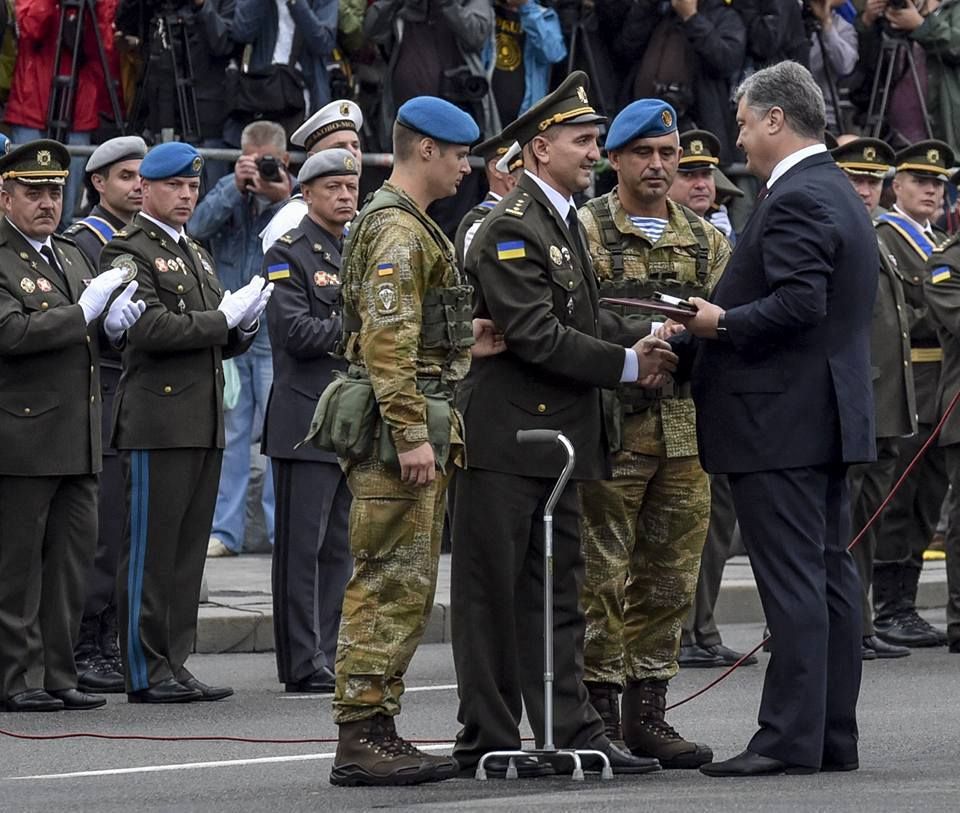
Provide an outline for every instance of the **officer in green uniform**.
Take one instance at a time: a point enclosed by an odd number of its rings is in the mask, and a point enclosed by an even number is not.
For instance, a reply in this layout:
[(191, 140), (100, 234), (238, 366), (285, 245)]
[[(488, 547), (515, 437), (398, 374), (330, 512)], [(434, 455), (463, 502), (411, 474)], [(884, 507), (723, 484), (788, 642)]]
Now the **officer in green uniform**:
[(127, 513), (118, 579), (121, 638), (129, 702), (160, 703), (222, 699), (233, 691), (200, 683), (184, 666), (194, 643), (200, 589), (224, 446), (222, 359), (247, 350), (273, 287), (258, 276), (235, 293), (223, 293), (211, 257), (182, 230), (196, 205), (203, 160), (192, 146), (175, 141), (155, 146), (142, 161), (143, 209), (126, 228), (118, 232), (100, 254), (101, 273), (116, 267), (137, 279), (147, 310), (128, 334), (122, 357), (123, 369), (114, 407), (113, 445), (120, 451), (126, 489)]
[[(923, 284), (931, 316), (936, 326), (943, 353), (942, 371), (937, 394), (938, 409), (937, 414), (938, 422), (960, 388), (960, 235), (954, 235), (948, 242), (934, 250), (928, 262), (928, 273)], [(945, 541), (948, 597), (947, 606), (947, 632), (949, 652), (960, 653), (960, 500), (952, 499)], [(947, 473), (955, 494), (960, 493), (960, 412), (955, 411), (944, 426), (938, 442), (945, 454)]]
[[(698, 460), (694, 408), (688, 389), (669, 384), (657, 390), (620, 389), (606, 392), (611, 425), (620, 429), (609, 436), (613, 462), (613, 479), (580, 484), (586, 576), (582, 596), (587, 622), (584, 662), (585, 682), (612, 738), (619, 738), (618, 692), (623, 688), (623, 739), (634, 754), (657, 758), (665, 768), (695, 768), (713, 759), (711, 749), (685, 740), (663, 719), (668, 681), (676, 675), (681, 626), (693, 600), (710, 511), (709, 481)], [(678, 297), (708, 296), (731, 256), (726, 237), (689, 209), (667, 198), (681, 156), (674, 109), (659, 99), (642, 99), (629, 104), (612, 122), (605, 146), (619, 183), (609, 194), (586, 203), (582, 218), (603, 297), (647, 298), (656, 291)]]
[[(100, 347), (102, 407), (103, 466), (99, 481), (99, 531), (97, 551), (87, 584), (87, 597), (75, 653), (80, 688), (90, 691), (123, 692), (124, 684), (118, 641), (118, 623), (116, 602), (117, 568), (123, 530), (124, 515), (115, 508), (124, 502), (124, 489), (119, 457), (109, 443), (113, 403), (121, 372), (120, 352), (103, 342)], [(140, 136), (122, 136), (105, 141), (94, 150), (85, 167), (84, 184), (95, 203), (88, 215), (74, 222), (64, 233), (72, 238), (94, 268), (98, 268), (101, 250), (116, 232), (128, 224), (140, 208), (142, 198), (139, 166), (148, 149)]]
[(399, 108), (393, 134), (394, 167), (391, 175), (351, 224), (342, 269), (344, 355), (350, 365), (347, 377), (336, 380), (323, 394), (337, 392), (339, 412), (325, 416), (356, 430), (353, 444), (336, 444), (353, 498), (349, 524), (354, 573), (346, 588), (337, 650), (334, 719), (339, 726), (339, 740), (331, 776), (334, 785), (398, 785), (440, 780), (457, 775), (456, 761), (417, 750), (396, 733), (395, 716), (399, 714), (404, 675), (423, 634), (433, 605), (439, 558), (446, 488), (454, 461), (462, 455), (460, 420), (452, 406), (454, 389), (469, 368), (472, 339), (470, 293), (455, 264), (453, 246), (425, 211), (433, 201), (453, 195), (469, 170), (468, 147), (480, 134), (471, 117), (448, 102), (432, 97), (414, 97)]
[[(599, 308), (596, 278), (573, 197), (590, 183), (592, 166), (599, 158), (597, 123), (604, 120), (589, 103), (587, 74), (576, 70), (549, 96), (536, 103), (504, 132), (523, 146), (524, 176), (483, 222), (467, 254), (466, 269), (476, 283), (475, 315), (491, 318), (504, 335), (508, 351), (489, 359), (476, 360), (458, 398), (466, 422), (468, 467), (455, 477), (451, 597), (453, 649), (460, 695), (459, 721), (463, 724), (454, 752), (463, 769), (471, 770), (486, 752), (519, 747), (522, 706), (537, 737), (543, 733), (543, 508), (566, 459), (554, 446), (518, 446), (517, 429), (547, 428), (563, 431), (577, 452), (573, 478), (586, 481), (610, 476), (599, 388), (635, 381), (671, 368), (673, 357), (664, 343), (649, 336), (649, 319), (627, 319)], [(609, 741), (582, 682), (583, 615), (577, 602), (582, 573), (578, 495), (572, 486), (562, 493), (554, 511), (554, 735), (558, 747), (596, 748), (607, 755), (615, 772), (644, 773), (660, 768), (656, 760), (636, 758)], [(519, 771), (537, 774), (543, 767), (526, 759)]]
[[(1, 201), (5, 216), (0, 223), (0, 708), (10, 711), (45, 711), (102, 707), (104, 698), (79, 691), (73, 653), (84, 603), (87, 575), (94, 556), (97, 534), (97, 475), (101, 467), (100, 385), (97, 340), (102, 315), (111, 294), (124, 280), (124, 271), (115, 270), (94, 279), (94, 269), (70, 239), (56, 235), (70, 156), (58, 141), (37, 140), (14, 149), (0, 159)], [(103, 320), (103, 331), (114, 341), (142, 312), (130, 299), (137, 283), (131, 281)]]
[[(937, 419), (937, 391), (943, 354), (938, 339), (936, 326), (927, 309), (924, 283), (926, 264), (935, 248), (947, 241), (946, 235), (931, 222), (940, 208), (944, 186), (955, 157), (948, 145), (940, 141), (922, 141), (896, 153), (896, 173), (892, 185), (896, 200), (891, 210), (875, 220), (882, 251), (901, 283), (911, 326), (910, 340), (918, 422), (917, 434), (901, 440), (894, 479), (898, 479), (930, 435)], [(873, 577), (876, 634), (887, 642), (910, 647), (943, 646), (947, 640), (945, 631), (932, 626), (916, 612), (916, 598), (924, 551), (932, 539), (948, 484), (942, 447), (932, 446), (888, 506), (878, 536)]]
[[(917, 432), (916, 408), (910, 342), (910, 320), (901, 282), (885, 252), (881, 249), (877, 297), (875, 301), (871, 337), (877, 456), (875, 462), (852, 466), (848, 472), (853, 533), (858, 533), (869, 521), (893, 486), (900, 440)], [(895, 160), (894, 151), (884, 142), (870, 137), (851, 141), (831, 151), (838, 165), (847, 175), (870, 214), (875, 217), (884, 178), (892, 168)], [(851, 552), (859, 571), (862, 584), (863, 639), (862, 656), (866, 659), (905, 657), (911, 653), (908, 648), (888, 643), (875, 634), (869, 592), (873, 577), (873, 561), (881, 520), (874, 524)]]
[(458, 266), (462, 268), (466, 252), (479, 225), (501, 199), (513, 189), (522, 173), (523, 161), (519, 145), (504, 138), (502, 134), (498, 134), (473, 148), (472, 153), (484, 159), (488, 192), (483, 200), (467, 212), (461, 221), (455, 235), (454, 242)]

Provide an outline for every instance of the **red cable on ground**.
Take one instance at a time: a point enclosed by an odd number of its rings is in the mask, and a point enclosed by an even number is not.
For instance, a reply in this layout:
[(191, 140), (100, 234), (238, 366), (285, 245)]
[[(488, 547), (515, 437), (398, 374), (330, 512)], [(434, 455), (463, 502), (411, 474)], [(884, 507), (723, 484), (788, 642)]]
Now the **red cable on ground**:
[[(232, 742), (254, 744), (333, 744), (338, 742), (337, 738), (272, 739), (229, 736), (182, 736), (109, 734), (78, 732), (55, 734), (27, 734), (10, 731), (0, 728), (0, 736), (23, 740), (60, 740), (81, 738), (126, 741), (181, 742)], [(858, 544), (886, 507), (930, 447), (936, 440), (945, 424), (960, 400), (960, 390), (952, 399), (940, 420), (928, 438), (873, 515), (848, 546), (849, 551)], [(752, 655), (759, 651), (771, 636), (767, 636), (718, 677), (699, 690), (685, 698), (666, 707), (667, 711), (677, 708), (701, 696), (726, 679)], [(449, 739), (412, 739), (407, 741), (415, 745), (441, 745), (453, 741)], [(533, 738), (523, 738), (528, 741)]]

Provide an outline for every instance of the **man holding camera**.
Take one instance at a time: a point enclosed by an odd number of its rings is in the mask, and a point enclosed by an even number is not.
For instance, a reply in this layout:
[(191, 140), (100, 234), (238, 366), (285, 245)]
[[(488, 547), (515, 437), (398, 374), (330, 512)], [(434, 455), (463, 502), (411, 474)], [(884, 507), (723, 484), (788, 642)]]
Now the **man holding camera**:
[[(197, 240), (209, 240), (219, 275), (226, 289), (237, 291), (260, 272), (263, 256), (259, 234), (290, 197), (292, 180), (287, 171), (286, 135), (281, 125), (268, 121), (257, 121), (246, 126), (241, 137), (242, 154), (237, 161), (234, 172), (223, 177), (198, 205), (189, 222), (188, 230)], [(245, 533), (246, 498), (250, 475), (250, 447), (261, 435), (264, 415), (273, 377), (272, 358), (268, 331), (264, 319), (249, 352), (233, 360), (240, 382), (238, 401), (224, 412), (226, 442), (218, 496), (207, 556), (232, 556), (242, 551)], [(272, 477), (268, 469), (264, 475), (262, 501), (265, 525), (272, 541), (274, 497)]]

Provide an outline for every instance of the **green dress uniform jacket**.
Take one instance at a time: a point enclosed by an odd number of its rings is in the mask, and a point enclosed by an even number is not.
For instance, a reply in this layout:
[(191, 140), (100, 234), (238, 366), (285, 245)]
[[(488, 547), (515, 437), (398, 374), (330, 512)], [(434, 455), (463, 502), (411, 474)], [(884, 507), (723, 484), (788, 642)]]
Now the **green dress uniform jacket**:
[[(932, 320), (936, 326), (940, 343), (943, 348), (943, 361), (936, 402), (937, 418), (941, 417), (960, 387), (960, 236), (955, 235), (932, 255), (928, 263), (924, 286)], [(960, 409), (950, 416), (939, 437), (939, 444), (943, 446), (960, 443)]]
[(78, 300), (93, 270), (72, 240), (55, 235), (51, 239), (65, 278), (48, 264), (5, 219), (0, 222), (0, 440), (0, 475), (29, 476), (91, 474), (101, 471), (100, 397), (97, 324), (87, 325)]
[(224, 295), (209, 254), (188, 237), (185, 245), (179, 244), (157, 225), (138, 215), (130, 226), (118, 233), (101, 253), (100, 268), (106, 270), (126, 255), (137, 265), (137, 298), (147, 302), (146, 312), (128, 332), (123, 357), (123, 371), (115, 403), (112, 444), (118, 449), (224, 448), (222, 360), (246, 351), (256, 334), (243, 335), (238, 329), (228, 330), (224, 315), (216, 309)]

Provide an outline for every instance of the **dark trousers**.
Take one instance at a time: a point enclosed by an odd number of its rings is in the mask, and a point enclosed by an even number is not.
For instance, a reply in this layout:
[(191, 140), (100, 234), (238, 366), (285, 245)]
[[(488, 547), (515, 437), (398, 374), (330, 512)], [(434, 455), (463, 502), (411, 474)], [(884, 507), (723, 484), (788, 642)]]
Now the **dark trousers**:
[(32, 688), (59, 690), (77, 687), (77, 678), (72, 649), (79, 631), (85, 591), (84, 579), (94, 553), (97, 531), (97, 475), (32, 477), (0, 476), (0, 700)]
[(140, 691), (168, 678), (182, 680), (191, 677), (184, 664), (193, 648), (204, 564), (216, 498), (222, 455), (222, 449), (191, 449), (137, 450), (121, 452), (128, 507), (118, 578), (118, 603), (123, 657), (128, 691)]
[[(933, 445), (928, 450), (886, 509), (878, 537), (875, 558), (877, 564), (901, 564), (916, 570), (923, 569), (923, 555), (936, 529), (948, 484), (943, 447)], [(893, 478), (895, 483), (932, 433), (933, 425), (921, 423), (917, 435), (898, 440), (899, 454)]]
[(771, 657), (766, 672), (758, 720), (760, 727), (747, 747), (753, 752), (797, 765), (820, 768), (821, 763), (846, 763), (858, 760), (856, 708), (861, 676), (861, 631), (860, 582), (854, 562), (846, 547), (850, 539), (850, 515), (844, 467), (835, 465), (729, 475), (734, 503), (772, 639)]
[[(519, 725), (524, 705), (539, 746), (542, 742), (544, 706), (543, 689), (544, 654), (543, 635), (543, 509), (555, 481), (472, 469), (457, 471), (455, 479), (451, 589), (452, 639), (460, 702), (458, 718), (462, 725), (453, 754), (463, 766), (473, 765), (487, 751), (520, 747)], [(565, 490), (554, 511), (554, 675), (555, 743), (560, 747), (594, 746), (605, 743), (601, 720), (591, 706), (583, 682), (583, 649), (585, 622), (578, 600), (585, 570), (580, 548), (578, 491), (571, 485)]]
[(86, 579), (86, 596), (83, 619), (99, 618), (108, 607), (116, 608), (117, 572), (122, 544), (125, 518), (125, 512), (117, 507), (125, 505), (125, 488), (120, 455), (110, 454), (103, 457), (103, 469), (99, 477), (99, 529), (95, 555)]
[(951, 643), (960, 641), (960, 499), (955, 498), (960, 492), (960, 443), (944, 447), (947, 470), (953, 489), (954, 498), (949, 501), (950, 511), (948, 527), (945, 537), (948, 597), (947, 610), (947, 634)]
[[(897, 438), (877, 438), (877, 461), (853, 466), (848, 471), (847, 477), (852, 516), (851, 535), (855, 536), (864, 528), (890, 491), (894, 481), (899, 453)], [(873, 577), (873, 563), (878, 540), (885, 514), (881, 514), (876, 521), (851, 551), (859, 573), (862, 586), (861, 599), (863, 636), (874, 636), (873, 613), (869, 595)]]
[(344, 590), (352, 572), (353, 560), (350, 552), (348, 530), (351, 497), (345, 477), (337, 463), (273, 459), (272, 464), (276, 498), (272, 577), (276, 657), (279, 680), (284, 683), (302, 680), (325, 666), (334, 669)]
[(701, 562), (693, 607), (684, 622), (680, 644), (686, 646), (696, 644), (705, 647), (719, 645), (722, 641), (714, 615), (715, 606), (719, 596), (724, 568), (736, 537), (737, 519), (727, 475), (715, 475), (710, 478), (711, 498), (710, 517), (706, 541), (701, 557)]

